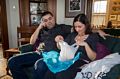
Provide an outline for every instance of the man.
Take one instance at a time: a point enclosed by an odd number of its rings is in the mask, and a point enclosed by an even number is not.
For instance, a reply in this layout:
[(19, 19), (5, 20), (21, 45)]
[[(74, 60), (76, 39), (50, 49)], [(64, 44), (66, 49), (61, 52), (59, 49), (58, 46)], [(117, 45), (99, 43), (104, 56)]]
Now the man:
[[(61, 36), (66, 37), (71, 31), (71, 27), (70, 25), (66, 25), (62, 24), (59, 25), (55, 23), (55, 20), (52, 13), (47, 11), (48, 12), (44, 12), (42, 15), (41, 23), (40, 24), (36, 30), (31, 37), (30, 42), (30, 44), (33, 44), (35, 49), (38, 47), (39, 43), (46, 46), (44, 46), (44, 51), (47, 51), (45, 52), (53, 50), (58, 51), (57, 47), (56, 46), (56, 42), (55, 44), (54, 38), (58, 35), (63, 35)], [(28, 79), (27, 75), (24, 70), (24, 68), (34, 65), (37, 60), (43, 57), (40, 55), (42, 54), (36, 53), (34, 51), (32, 52), (28, 52), (24, 54), (19, 54), (21, 55), (11, 57), (8, 62), (8, 66), (11, 72), (14, 79)]]

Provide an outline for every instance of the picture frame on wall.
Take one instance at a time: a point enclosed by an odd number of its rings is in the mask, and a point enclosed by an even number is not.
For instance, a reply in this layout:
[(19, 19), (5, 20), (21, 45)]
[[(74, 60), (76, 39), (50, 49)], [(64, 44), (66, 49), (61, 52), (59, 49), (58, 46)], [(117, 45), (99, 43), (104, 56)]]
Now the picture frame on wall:
[(117, 15), (110, 15), (109, 19), (110, 17), (110, 20), (116, 20), (117, 19)]
[(85, 1), (87, 0), (65, 0), (65, 17), (68, 18), (74, 18), (77, 14), (81, 13), (85, 13)]
[(31, 25), (39, 25), (41, 21), (41, 15), (31, 15)]
[(110, 4), (111, 3), (110, 5), (112, 6), (110, 8), (111, 14), (120, 14), (120, 0), (111, 0)]
[(117, 20), (118, 21), (120, 21), (120, 15), (118, 15)]
[(47, 11), (47, 3), (30, 3), (30, 13), (33, 14), (40, 14), (44, 12), (45, 11)]

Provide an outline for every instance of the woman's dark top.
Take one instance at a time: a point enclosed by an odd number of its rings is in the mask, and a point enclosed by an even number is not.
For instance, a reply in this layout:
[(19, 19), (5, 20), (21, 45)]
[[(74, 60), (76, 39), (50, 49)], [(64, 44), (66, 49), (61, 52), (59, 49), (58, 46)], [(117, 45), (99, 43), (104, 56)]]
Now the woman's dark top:
[[(87, 43), (91, 48), (93, 51), (97, 52), (97, 48), (96, 47), (98, 46), (96, 46), (99, 40), (99, 38), (98, 34), (94, 33), (92, 33), (92, 35), (91, 33), (85, 41), (86, 43), (87, 41)], [(81, 59), (88, 60), (86, 61), (91, 61), (88, 57), (84, 46), (81, 46), (79, 47), (77, 53), (78, 51), (83, 53), (80, 55), (83, 55), (79, 58)], [(64, 40), (70, 45), (71, 45), (75, 43), (75, 38), (77, 35), (77, 33), (72, 33)]]
[(71, 26), (70, 25), (60, 24), (61, 25), (56, 24), (52, 29), (42, 29), (39, 33), (38, 39), (36, 41), (34, 45), (34, 50), (36, 50), (36, 49), (41, 42), (45, 44), (44, 51), (48, 52), (49, 51), (53, 50), (58, 51), (55, 40), (55, 37), (58, 35), (62, 35), (64, 38), (68, 36), (67, 35), (71, 33)]

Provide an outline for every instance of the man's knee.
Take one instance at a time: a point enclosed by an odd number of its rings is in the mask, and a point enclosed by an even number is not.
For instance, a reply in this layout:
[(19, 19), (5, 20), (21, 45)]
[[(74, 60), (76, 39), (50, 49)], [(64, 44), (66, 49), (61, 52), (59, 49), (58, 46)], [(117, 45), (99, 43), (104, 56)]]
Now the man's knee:
[(38, 60), (37, 62), (36, 60), (35, 66), (35, 70), (38, 70), (43, 71), (47, 69), (47, 67), (44, 61), (42, 60)]
[(16, 66), (15, 62), (16, 64), (15, 59), (15, 57), (11, 57), (8, 61), (8, 66), (10, 69), (15, 67)]

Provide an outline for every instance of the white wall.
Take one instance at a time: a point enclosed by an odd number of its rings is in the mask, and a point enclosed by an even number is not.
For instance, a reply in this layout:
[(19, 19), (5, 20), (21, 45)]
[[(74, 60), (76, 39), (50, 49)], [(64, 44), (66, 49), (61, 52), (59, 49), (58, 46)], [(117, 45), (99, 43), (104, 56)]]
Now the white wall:
[(65, 0), (57, 0), (57, 23), (60, 24), (65, 24), (72, 25), (73, 19), (74, 18), (65, 18)]
[(18, 0), (6, 0), (6, 3), (7, 15), (8, 29), (9, 42), (9, 46), (10, 48), (17, 47), (17, 26), (19, 26), (20, 25), (19, 20), (19, 11)]

